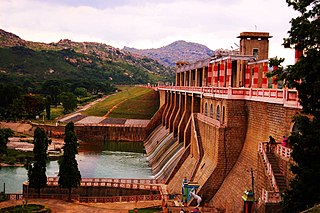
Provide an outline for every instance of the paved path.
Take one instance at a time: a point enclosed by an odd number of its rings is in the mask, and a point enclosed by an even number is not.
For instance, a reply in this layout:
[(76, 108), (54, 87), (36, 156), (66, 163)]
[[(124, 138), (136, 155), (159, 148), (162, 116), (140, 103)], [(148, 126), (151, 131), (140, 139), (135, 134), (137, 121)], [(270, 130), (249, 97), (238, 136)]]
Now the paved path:
[[(103, 212), (107, 213), (109, 212), (124, 213), (128, 213), (128, 210), (131, 210), (135, 208), (142, 208), (156, 206), (160, 206), (162, 201), (152, 201), (140, 202), (134, 203), (136, 202), (120, 203), (84, 203), (74, 202), (72, 203), (61, 200), (49, 199), (30, 199), (28, 203), (31, 204), (39, 204), (47, 206), (50, 208), (52, 213), (96, 213)], [(8, 200), (10, 201), (0, 202), (0, 208), (16, 205), (21, 205), (23, 200)]]

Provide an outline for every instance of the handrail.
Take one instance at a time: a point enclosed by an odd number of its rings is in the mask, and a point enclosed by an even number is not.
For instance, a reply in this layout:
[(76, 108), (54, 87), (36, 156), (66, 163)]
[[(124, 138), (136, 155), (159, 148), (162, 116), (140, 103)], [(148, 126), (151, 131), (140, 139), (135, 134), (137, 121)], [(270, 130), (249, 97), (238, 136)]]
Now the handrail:
[(263, 187), (262, 191), (262, 195), (261, 198), (264, 203), (279, 203), (281, 201), (281, 197), (279, 192), (270, 191), (266, 191)]
[(262, 155), (263, 159), (266, 164), (267, 173), (271, 178), (272, 182), (272, 186), (273, 186), (275, 192), (279, 192), (279, 190), (275, 177), (272, 167), (269, 161), (264, 148), (264, 144), (267, 144), (267, 142), (260, 142), (259, 145), (259, 151)]
[[(161, 184), (164, 182), (156, 179), (147, 179), (143, 178), (139, 179), (129, 178), (81, 178), (81, 181), (84, 182), (106, 182), (123, 183), (133, 183), (150, 184)], [(58, 181), (59, 178), (57, 177), (47, 177), (48, 181)]]
[(277, 144), (276, 151), (277, 154), (282, 158), (286, 160), (288, 160), (292, 157), (291, 156), (292, 149), (285, 147), (279, 144)]
[(229, 99), (248, 100), (264, 102), (282, 104), (286, 107), (289, 107), (301, 109), (302, 108), (298, 100), (298, 91), (294, 89), (290, 89), (286, 88), (282, 89), (257, 88), (247, 88), (241, 87), (243, 88), (223, 87), (208, 87), (186, 86), (158, 86), (158, 90), (169, 90), (174, 91), (189, 92), (197, 94), (204, 96), (217, 97)]

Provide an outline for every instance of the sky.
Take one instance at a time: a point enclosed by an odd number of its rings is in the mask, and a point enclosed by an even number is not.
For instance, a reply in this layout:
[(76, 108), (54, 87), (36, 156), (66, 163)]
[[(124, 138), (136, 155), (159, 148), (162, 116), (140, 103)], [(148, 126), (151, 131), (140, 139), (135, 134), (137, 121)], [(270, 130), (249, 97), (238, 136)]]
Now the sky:
[(282, 47), (283, 38), (289, 37), (287, 33), (290, 28), (290, 20), (298, 14), (286, 4), (285, 0), (0, 0), (0, 29), (13, 33), (25, 40), (50, 43), (57, 42), (61, 39), (70, 39), (77, 42), (86, 41), (101, 42), (119, 48), (126, 46), (142, 49), (163, 47), (177, 40), (183, 40), (203, 44), (213, 50), (221, 48), (226, 49), (236, 48), (235, 44), (239, 44), (238, 35), (242, 32), (269, 32), (271, 36), (269, 47), (269, 57), (285, 57), (285, 65), (294, 64), (294, 51)]

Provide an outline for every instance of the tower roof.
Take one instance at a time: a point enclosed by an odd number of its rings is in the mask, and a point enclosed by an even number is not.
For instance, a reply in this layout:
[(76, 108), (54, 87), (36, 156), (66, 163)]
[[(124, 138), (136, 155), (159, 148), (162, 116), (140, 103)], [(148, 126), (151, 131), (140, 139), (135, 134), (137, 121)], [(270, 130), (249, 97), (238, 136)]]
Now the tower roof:
[(236, 37), (239, 38), (270, 38), (273, 36), (270, 36), (268, 32), (242, 32), (241, 31), (240, 36)]

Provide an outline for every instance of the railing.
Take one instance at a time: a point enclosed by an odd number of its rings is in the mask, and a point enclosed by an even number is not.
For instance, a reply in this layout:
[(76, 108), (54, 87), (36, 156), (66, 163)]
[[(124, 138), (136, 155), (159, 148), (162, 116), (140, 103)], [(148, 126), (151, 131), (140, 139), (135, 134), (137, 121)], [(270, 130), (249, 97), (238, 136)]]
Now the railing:
[[(44, 199), (53, 199), (66, 200), (70, 197), (69, 196), (68, 194), (40, 194), (40, 196), (36, 194), (29, 194), (28, 197), (28, 199), (39, 199), (37, 198)], [(71, 199), (74, 200), (79, 201), (80, 199), (80, 195), (72, 194), (71, 195)]]
[(279, 89), (257, 88), (243, 88), (221, 87), (203, 87), (181, 86), (159, 86), (158, 89), (161, 90), (170, 90), (175, 91), (188, 92), (198, 94), (205, 96), (218, 97), (228, 99), (250, 100), (263, 102), (283, 104), (287, 107), (299, 108), (300, 109), (302, 108), (299, 103), (298, 98), (298, 94), (297, 90), (284, 88), (285, 89)]
[(141, 195), (123, 196), (119, 196), (101, 197), (80, 197), (80, 202), (91, 203), (104, 203), (123, 202), (134, 202), (149, 201), (158, 200), (162, 200), (162, 196), (159, 194), (156, 194), (152, 195)]
[[(160, 184), (164, 182), (154, 179), (130, 179), (110, 178), (82, 178), (80, 182), (80, 186), (84, 186), (105, 187), (123, 188), (134, 189), (138, 189), (149, 190), (160, 191), (161, 189), (162, 188), (158, 185), (154, 185), (156, 184)], [(47, 184), (49, 186), (58, 186), (58, 177), (48, 177)]]
[(23, 194), (6, 194), (8, 200), (22, 200), (23, 198)]
[(281, 197), (279, 192), (267, 191), (264, 189), (262, 189), (262, 194), (261, 198), (264, 203), (279, 203), (281, 201)]
[[(83, 178), (82, 177), (81, 182), (104, 182), (121, 183), (127, 183), (152, 184), (160, 184), (164, 183), (164, 181), (155, 179), (143, 179), (119, 178)], [(57, 177), (48, 177), (48, 181), (58, 181), (59, 178)]]
[(270, 163), (269, 162), (268, 158), (265, 151), (264, 144), (267, 144), (267, 142), (260, 142), (259, 145), (259, 151), (262, 155), (264, 161), (266, 165), (267, 174), (268, 174), (270, 178), (271, 176), (272, 184), (272, 185), (274, 189), (274, 191), (279, 192), (279, 190), (274, 174)]
[(276, 149), (276, 153), (282, 158), (286, 160), (288, 160), (292, 157), (291, 156), (292, 149), (285, 147), (281, 145), (277, 145)]
[[(118, 196), (95, 197), (86, 197), (78, 195), (72, 194), (71, 195), (71, 199), (74, 200), (82, 202), (91, 203), (103, 203), (124, 202), (134, 202), (145, 201), (162, 200), (162, 194), (142, 195)], [(29, 195), (28, 198), (31, 199), (38, 199), (36, 198), (45, 199), (55, 199), (64, 200), (68, 199), (68, 194), (42, 194), (38, 195), (34, 194), (35, 195)], [(22, 200), (24, 195), (20, 194), (9, 194), (6, 196), (10, 195), (9, 199), (12, 200)]]

